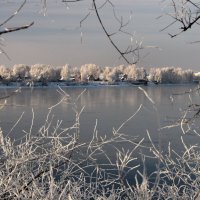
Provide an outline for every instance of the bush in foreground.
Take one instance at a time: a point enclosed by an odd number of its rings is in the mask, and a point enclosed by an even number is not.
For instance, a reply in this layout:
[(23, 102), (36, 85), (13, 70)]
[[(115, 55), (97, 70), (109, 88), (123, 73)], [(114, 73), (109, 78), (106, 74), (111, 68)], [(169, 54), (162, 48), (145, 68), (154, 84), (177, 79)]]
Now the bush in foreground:
[[(132, 138), (121, 133), (121, 128), (134, 117), (140, 110), (142, 106), (141, 104), (136, 112), (118, 128), (113, 129), (113, 133), (109, 136), (100, 136), (97, 132), (97, 123), (89, 141), (85, 142), (80, 142), (80, 119), (83, 108), (78, 109), (77, 102), (80, 96), (73, 101), (60, 87), (61, 101), (49, 108), (49, 112), (45, 121), (36, 134), (33, 129), (34, 115), (30, 128), (21, 139), (14, 140), (0, 130), (0, 165), (1, 169), (0, 174), (0, 198), (9, 200), (12, 199), (66, 199), (70, 200), (85, 199), (100, 199), (104, 200), (117, 199), (143, 199), (147, 200), (154, 199), (198, 199), (200, 196), (200, 184), (199, 180), (200, 176), (199, 170), (200, 166), (200, 152), (198, 146), (187, 146), (182, 137), (182, 143), (185, 150), (181, 155), (176, 153), (169, 145), (167, 154), (162, 153), (159, 148), (155, 147), (148, 132), (147, 134), (151, 143), (150, 147), (144, 146), (143, 139), (136, 142), (136, 138)], [(74, 124), (70, 127), (64, 127), (61, 121), (53, 122), (51, 115), (53, 115), (53, 110), (63, 103), (67, 103), (71, 104), (75, 112)], [(137, 150), (140, 148), (149, 148), (153, 156), (153, 161), (157, 163), (157, 168), (153, 175), (153, 183), (150, 175), (146, 174), (145, 163), (145, 155), (142, 155), (143, 164), (142, 171), (139, 170), (139, 165), (134, 162), (138, 157)], [(113, 150), (116, 152), (115, 157), (110, 157), (109, 152)], [(154, 103), (145, 91), (141, 89), (150, 101)], [(130, 146), (130, 149), (120, 148), (125, 144)], [(193, 116), (190, 121), (194, 124), (196, 119)], [(190, 124), (179, 124), (184, 131), (184, 126)], [(135, 183), (130, 183), (131, 176)], [(183, 121), (188, 118), (184, 114)], [(106, 162), (99, 162), (99, 159)], [(187, 132), (183, 131), (183, 135)]]

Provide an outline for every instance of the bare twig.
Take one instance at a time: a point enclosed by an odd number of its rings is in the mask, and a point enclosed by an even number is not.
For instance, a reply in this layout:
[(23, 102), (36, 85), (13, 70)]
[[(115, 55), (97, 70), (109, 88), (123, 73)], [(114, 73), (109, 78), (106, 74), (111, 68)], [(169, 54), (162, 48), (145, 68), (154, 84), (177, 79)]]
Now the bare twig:
[(24, 6), (25, 5), (27, 1), (25, 0), (24, 1), (20, 6), (10, 17), (0, 24), (0, 27), (4, 25), (17, 15)]
[(179, 26), (180, 31), (177, 33), (173, 34), (169, 33), (170, 37), (174, 38), (175, 37), (187, 31), (193, 27), (195, 25), (199, 25), (198, 21), (200, 20), (200, 7), (198, 2), (191, 0), (170, 0), (171, 2), (171, 7), (173, 10), (173, 12), (168, 12), (165, 14), (173, 19), (173, 20), (170, 24), (163, 28), (161, 31), (168, 29), (170, 27), (175, 24), (178, 24)]
[(30, 27), (35, 23), (33, 22), (30, 23), (30, 24), (22, 26), (9, 28), (5, 28), (5, 30), (1, 31), (0, 30), (0, 35), (5, 34), (12, 32), (13, 32), (21, 30), (26, 29)]
[[(136, 64), (138, 61), (138, 57), (135, 62), (131, 62), (126, 58), (126, 54), (127, 55), (131, 53), (136, 56), (138, 52), (138, 51), (142, 49), (143, 48), (139, 45), (135, 48), (128, 51), (123, 52), (123, 50), (122, 52), (113, 40), (112, 37), (113, 34), (109, 34), (103, 23), (101, 18), (99, 14), (98, 8), (97, 7), (96, 2), (97, 1), (93, 0), (94, 9), (99, 22), (104, 32), (108, 38), (113, 47), (114, 47), (123, 59), (129, 64)], [(121, 24), (120, 29), (124, 26), (122, 22), (120, 22)]]
[(83, 1), (85, 0), (62, 0), (62, 2), (70, 3)]
[[(120, 18), (116, 15), (115, 8), (114, 4), (109, 0), (105, 0), (100, 6), (97, 6), (97, 2), (96, 0), (92, 0), (92, 3), (93, 7), (89, 13), (85, 15), (81, 21), (80, 22), (80, 27), (82, 27), (82, 23), (90, 16), (92, 10), (93, 11), (94, 11), (101, 26), (106, 36), (109, 40), (111, 44), (125, 61), (130, 65), (135, 64), (138, 62), (140, 54), (139, 53), (140, 50), (144, 49), (144, 47), (142, 47), (142, 43), (135, 43), (135, 46), (132, 45), (133, 35), (125, 30), (124, 29), (129, 23), (131, 19), (131, 15), (128, 21), (124, 22), (123, 17)], [(106, 4), (109, 4), (112, 8), (113, 15), (117, 23), (118, 21), (119, 25), (119, 28), (115, 31), (113, 33), (109, 33), (103, 22), (102, 18), (100, 15), (99, 11), (104, 8)], [(122, 33), (131, 36), (131, 45), (127, 47), (127, 49), (123, 51), (123, 49), (122, 51), (118, 45), (117, 45), (112, 36), (116, 35), (118, 33)], [(62, 2), (70, 3), (82, 1), (80, 0), (63, 0)], [(131, 55), (133, 57), (132, 61), (130, 61), (127, 57)], [(81, 43), (82, 41), (82, 37), (83, 33), (81, 31)]]

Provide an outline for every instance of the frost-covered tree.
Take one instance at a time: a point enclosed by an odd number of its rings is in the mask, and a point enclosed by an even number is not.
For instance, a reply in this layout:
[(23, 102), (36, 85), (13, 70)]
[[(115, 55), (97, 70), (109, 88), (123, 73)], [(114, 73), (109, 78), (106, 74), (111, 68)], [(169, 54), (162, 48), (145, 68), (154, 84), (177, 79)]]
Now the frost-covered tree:
[(108, 81), (110, 83), (115, 82), (119, 79), (118, 74), (118, 72), (115, 68), (107, 66), (103, 69), (102, 78), (103, 76), (103, 81)]
[(71, 68), (71, 76), (75, 81), (80, 82), (81, 80), (80, 68), (76, 67), (72, 67), (74, 68)]
[(14, 65), (12, 68), (12, 76), (14, 80), (17, 80), (17, 78), (25, 79), (23, 78), (28, 77), (31, 75), (29, 75), (30, 67), (26, 65), (22, 64), (16, 64), (18, 65)]
[(33, 80), (38, 81), (46, 80), (47, 81), (55, 81), (59, 79), (59, 77), (57, 77), (57, 73), (55, 72), (54, 68), (47, 65), (37, 64), (33, 65), (32, 65), (30, 69), (30, 75)]
[(149, 81), (154, 81), (158, 83), (160, 83), (162, 78), (161, 73), (161, 72), (160, 68), (151, 68), (149, 74), (149, 78), (148, 76)]
[(84, 64), (86, 65), (82, 65), (80, 69), (81, 81), (85, 82), (89, 80), (88, 79), (91, 77), (93, 80), (97, 80), (98, 79), (100, 74), (100, 70), (99, 66), (98, 66), (94, 64)]
[(62, 67), (58, 66), (54, 67), (53, 67), (55, 75), (55, 81), (61, 80), (61, 73)]
[(67, 64), (63, 66), (60, 71), (61, 80), (69, 80), (71, 74), (70, 73), (70, 69), (72, 67)]
[(138, 67), (135, 65), (129, 65), (125, 68), (124, 73), (127, 74), (128, 78), (128, 80), (135, 80), (142, 79), (146, 79), (147, 73), (146, 75), (146, 70), (143, 68)]
[(193, 71), (191, 70), (185, 70), (181, 68), (173, 67), (165, 67), (161, 68), (152, 68), (150, 71), (150, 81), (155, 81), (161, 83), (176, 83), (174, 84), (181, 83), (192, 83), (193, 79)]
[(123, 78), (127, 76), (124, 71), (125, 71), (126, 67), (124, 65), (120, 65), (115, 67), (113, 68), (115, 68), (114, 72), (116, 77), (116, 81), (119, 81)]
[(0, 65), (0, 75), (1, 79), (10, 79), (11, 77), (11, 73), (10, 69), (5, 67), (4, 65)]
[(116, 68), (119, 72), (119, 73), (123, 74), (126, 67), (124, 66), (126, 65), (118, 65), (120, 66), (116, 66)]
[(121, 66), (111, 67), (107, 67), (103, 68), (102, 73), (103, 74), (101, 74), (103, 78), (101, 78), (105, 81), (111, 82), (115, 82), (119, 81), (121, 76), (127, 76), (127, 79), (130, 80), (146, 79), (147, 74), (145, 69), (140, 67), (136, 67), (136, 65), (127, 65), (129, 66), (119, 65)]

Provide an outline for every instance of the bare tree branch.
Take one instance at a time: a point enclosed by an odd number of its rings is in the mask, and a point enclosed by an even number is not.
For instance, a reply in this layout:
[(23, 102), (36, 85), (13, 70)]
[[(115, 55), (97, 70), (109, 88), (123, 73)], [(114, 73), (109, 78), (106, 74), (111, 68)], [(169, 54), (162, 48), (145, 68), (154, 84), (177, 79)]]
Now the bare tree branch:
[[(8, 33), (15, 32), (20, 30), (27, 29), (33, 25), (35, 23), (33, 22), (29, 23), (31, 24), (25, 25), (24, 25), (16, 27), (4, 28), (4, 30), (0, 30), (0, 35), (6, 34)], [(1, 29), (4, 26), (18, 14), (25, 5), (27, 2), (27, 0), (24, 0), (16, 11), (4, 21), (0, 24)], [(1, 48), (0, 49), (0, 53), (4, 54), (9, 60), (10, 60), (10, 59), (7, 53)], [(1, 43), (0, 45), (2, 45)]]
[(0, 54), (4, 54), (7, 58), (9, 60), (11, 60), (7, 53), (0, 47)]
[(70, 3), (83, 1), (85, 0), (62, 0), (62, 2)]
[(17, 15), (24, 6), (26, 4), (26, 0), (24, 0), (24, 1), (16, 11), (8, 18), (3, 22), (0, 24), (0, 27), (4, 25), (14, 17)]
[(89, 12), (80, 22), (80, 27), (82, 27), (82, 23), (89, 17), (91, 13)]
[[(95, 12), (95, 13), (100, 24), (106, 36), (109, 40), (111, 44), (116, 50), (120, 55), (126, 62), (127, 63), (131, 65), (137, 63), (139, 59), (139, 52), (142, 48), (143, 49), (145, 48), (140, 45), (143, 43), (135, 43), (135, 45), (134, 47), (132, 43), (133, 39), (133, 34), (132, 34), (125, 30), (124, 29), (129, 23), (131, 19), (131, 15), (130, 18), (130, 19), (124, 22), (123, 17), (119, 18), (116, 13), (114, 4), (109, 0), (106, 0), (98, 6), (96, 0), (92, 0), (92, 5), (93, 7), (89, 13), (85, 15), (85, 16), (80, 22), (80, 27), (82, 27), (82, 23), (89, 17), (92, 11)], [(100, 15), (99, 11), (105, 7), (107, 3), (108, 4), (112, 7), (112, 9), (113, 15), (117, 23), (118, 22), (119, 24), (119, 28), (115, 31), (111, 33), (109, 33), (109, 32), (105, 26)], [(131, 36), (131, 46), (130, 44), (125, 51), (121, 50), (114, 40), (113, 37), (115, 35), (119, 33), (122, 33)], [(69, 3), (83, 1), (85, 0), (62, 0), (62, 2)], [(133, 61), (130, 61), (127, 57), (131, 55), (133, 59)], [(82, 40), (82, 31), (81, 33), (81, 42)]]
[(170, 24), (163, 28), (161, 31), (168, 29), (170, 27), (175, 24), (178, 24), (180, 31), (176, 33), (172, 34), (173, 33), (169, 33), (170, 37), (175, 37), (187, 31), (193, 27), (195, 25), (199, 25), (198, 20), (199, 22), (200, 16), (200, 8), (199, 3), (192, 0), (169, 0), (171, 1), (171, 5), (170, 6), (173, 10), (172, 14), (169, 10), (166, 14), (168, 16), (172, 18), (173, 20)]
[[(139, 55), (137, 54), (140, 49), (142, 49), (142, 47), (138, 45), (136, 48), (124, 51), (124, 52), (120, 50), (118, 46), (115, 43), (112, 38), (112, 35), (116, 34), (115, 33), (113, 34), (109, 34), (103, 23), (98, 11), (97, 4), (96, 6), (96, 2), (97, 1), (93, 0), (94, 9), (99, 22), (104, 32), (108, 38), (113, 47), (114, 47), (123, 59), (129, 64), (136, 64), (138, 61), (138, 57), (137, 58), (134, 62), (130, 62), (126, 57), (126, 55), (130, 54), (131, 53), (136, 56), (137, 56)], [(124, 26), (122, 21), (120, 21), (121, 24), (119, 29), (120, 31), (123, 26)]]
[(30, 24), (22, 26), (9, 28), (5, 28), (5, 30), (1, 31), (0, 30), (0, 35), (12, 32), (18, 31), (24, 29), (26, 29), (30, 27), (35, 23), (33, 22), (30, 23)]
[(104, 25), (103, 24), (103, 23), (100, 16), (99, 15), (96, 4), (96, 2), (97, 1), (93, 0), (93, 3), (96, 14), (99, 21), (103, 30), (111, 43), (114, 47), (124, 59), (126, 62), (130, 64), (126, 57), (124, 55), (119, 49), (116, 45), (111, 38), (111, 36), (107, 31)]

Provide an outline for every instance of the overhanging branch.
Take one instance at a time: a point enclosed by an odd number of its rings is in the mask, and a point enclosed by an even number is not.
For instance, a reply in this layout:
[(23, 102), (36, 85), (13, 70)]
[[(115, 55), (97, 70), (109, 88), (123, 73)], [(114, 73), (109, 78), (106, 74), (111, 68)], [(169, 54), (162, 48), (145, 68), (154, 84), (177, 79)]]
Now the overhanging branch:
[(178, 24), (179, 26), (180, 31), (174, 34), (170, 33), (169, 34), (172, 38), (177, 36), (187, 31), (193, 27), (195, 25), (199, 25), (198, 21), (200, 20), (200, 10), (199, 3), (196, 2), (192, 0), (169, 0), (173, 3), (171, 5), (173, 12), (168, 12), (165, 14), (173, 19), (173, 21), (172, 22), (161, 30), (162, 31), (169, 28), (170, 27), (175, 24)]
[(137, 63), (137, 59), (135, 62), (131, 62), (124, 56), (131, 53), (132, 53), (136, 55), (137, 54), (135, 54), (137, 50), (138, 53), (138, 50), (142, 49), (139, 46), (134, 49), (133, 49), (130, 51), (128, 51), (122, 52), (119, 48), (115, 43), (111, 37), (112, 37), (112, 34), (109, 34), (104, 25), (99, 14), (98, 9), (96, 4), (96, 0), (93, 0), (94, 9), (99, 22), (104, 32), (108, 38), (113, 47), (115, 48), (120, 55), (127, 63), (133, 65), (131, 64), (135, 64)]
[(30, 23), (30, 24), (22, 26), (9, 28), (5, 28), (5, 30), (1, 31), (0, 30), (0, 35), (8, 33), (17, 31), (29, 28), (30, 27), (35, 23), (33, 22)]

